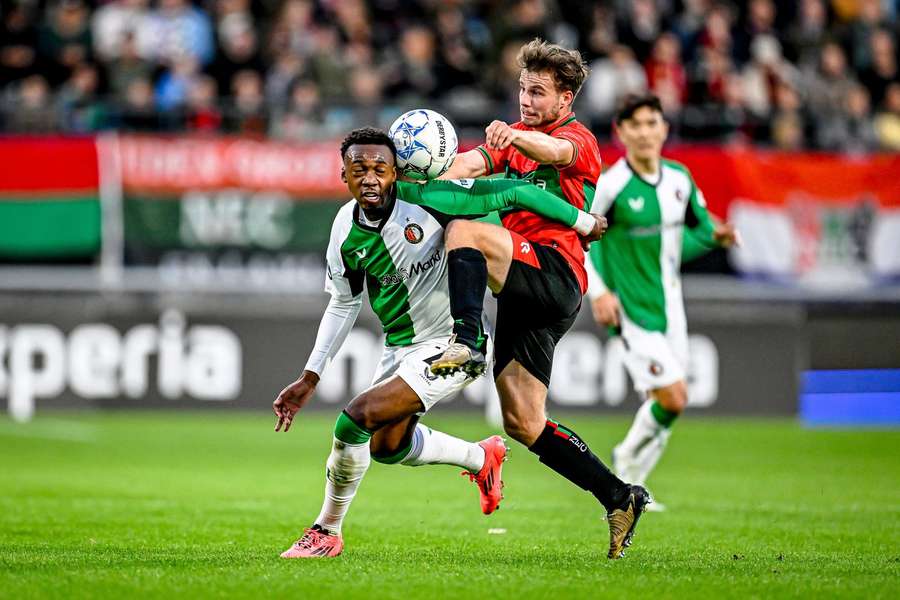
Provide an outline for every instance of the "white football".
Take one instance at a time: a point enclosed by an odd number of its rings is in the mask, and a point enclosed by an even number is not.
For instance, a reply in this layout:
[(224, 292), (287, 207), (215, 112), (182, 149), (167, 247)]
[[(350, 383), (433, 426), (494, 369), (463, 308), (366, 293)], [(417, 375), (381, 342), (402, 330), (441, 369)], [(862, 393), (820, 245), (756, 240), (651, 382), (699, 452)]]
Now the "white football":
[(416, 109), (407, 112), (396, 119), (389, 129), (389, 134), (397, 147), (397, 166), (405, 175), (418, 179), (435, 179), (445, 172), (452, 163), (457, 153), (458, 145), (457, 135), (451, 122), (443, 115), (428, 109)]

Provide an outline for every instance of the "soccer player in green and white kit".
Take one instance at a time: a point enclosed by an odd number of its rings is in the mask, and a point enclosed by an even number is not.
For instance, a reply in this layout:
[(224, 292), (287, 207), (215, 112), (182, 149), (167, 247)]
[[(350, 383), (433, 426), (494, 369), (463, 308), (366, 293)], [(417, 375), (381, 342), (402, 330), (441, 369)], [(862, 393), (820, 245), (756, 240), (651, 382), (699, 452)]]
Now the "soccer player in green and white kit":
[[(717, 246), (729, 247), (738, 240), (733, 225), (716, 223), (708, 214), (704, 198), (686, 167), (660, 155), (669, 130), (658, 98), (652, 95), (633, 95), (626, 98), (616, 116), (616, 132), (627, 153), (599, 177), (591, 212), (606, 216), (610, 228), (601, 240), (592, 244), (590, 253), (589, 290), (594, 317), (600, 324), (620, 329), (626, 347), (625, 364), (638, 392), (646, 398), (624, 440), (613, 449), (613, 464), (620, 477), (641, 486), (660, 458), (669, 437), (672, 424), (687, 404), (688, 338), (679, 271), (683, 255), (696, 256)], [(655, 502), (651, 507), (660, 510), (662, 506)]]
[[(276, 430), (288, 430), (297, 412), (309, 401), (326, 365), (336, 354), (358, 315), (365, 286), (373, 310), (381, 322), (387, 341), (372, 386), (352, 400), (336, 421), (332, 450), (327, 462), (325, 499), (320, 514), (295, 544), (281, 555), (286, 558), (329, 557), (339, 555), (343, 548), (341, 524), (371, 460), (403, 465), (456, 464), (478, 484), (484, 514), (494, 512), (501, 498), (501, 466), (507, 451), (499, 435), (474, 444), (419, 425), (418, 418), (440, 400), (452, 396), (472, 381), (472, 374), (461, 372), (444, 379), (431, 374), (429, 367), (447, 345), (453, 330), (447, 279), (447, 255), (444, 244), (444, 228), (451, 219), (480, 217), (495, 210), (517, 207), (533, 211), (577, 229), (588, 240), (597, 240), (605, 228), (605, 222), (528, 183), (499, 180), (434, 181), (423, 184), (396, 182), (396, 148), (388, 135), (377, 129), (365, 128), (352, 131), (342, 143), (342, 177), (354, 198), (341, 208), (333, 223), (327, 255), (326, 289), (332, 296), (322, 318), (314, 347), (302, 375), (283, 390), (272, 405), (277, 418)], [(487, 341), (480, 350), (487, 354)]]

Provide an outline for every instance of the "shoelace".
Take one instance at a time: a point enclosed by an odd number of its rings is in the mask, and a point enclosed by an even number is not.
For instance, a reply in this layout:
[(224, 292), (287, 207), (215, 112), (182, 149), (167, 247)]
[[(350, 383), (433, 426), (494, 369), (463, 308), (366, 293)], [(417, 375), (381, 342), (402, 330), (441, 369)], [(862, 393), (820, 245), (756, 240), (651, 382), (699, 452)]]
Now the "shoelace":
[(477, 474), (470, 472), (472, 471), (465, 470), (460, 473), (461, 476), (467, 476), (470, 478), (470, 482), (475, 482), (477, 478)]
[(296, 542), (299, 548), (308, 549), (312, 547), (321, 537), (325, 535), (325, 534), (319, 531), (310, 529), (306, 531), (303, 537)]

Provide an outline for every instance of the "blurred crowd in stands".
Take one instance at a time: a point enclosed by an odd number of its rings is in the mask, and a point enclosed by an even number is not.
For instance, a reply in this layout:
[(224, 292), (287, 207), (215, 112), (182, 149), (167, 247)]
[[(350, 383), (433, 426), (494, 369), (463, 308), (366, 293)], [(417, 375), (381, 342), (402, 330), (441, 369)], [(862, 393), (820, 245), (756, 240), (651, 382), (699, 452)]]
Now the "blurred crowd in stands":
[(661, 96), (675, 136), (681, 140), (851, 152), (900, 151), (900, 77), (898, 73), (898, 0), (821, 0), (724, 2), (715, 0), (263, 0), (0, 0), (0, 133), (88, 133), (107, 129), (235, 134), (297, 140), (332, 138), (361, 123), (385, 126), (403, 110), (423, 105), (448, 112), (464, 136), (477, 136), (492, 119), (518, 120), (516, 52), (523, 43), (537, 36), (582, 50), (592, 71), (576, 103), (576, 114), (602, 138), (608, 140), (615, 103), (626, 93), (649, 89)]

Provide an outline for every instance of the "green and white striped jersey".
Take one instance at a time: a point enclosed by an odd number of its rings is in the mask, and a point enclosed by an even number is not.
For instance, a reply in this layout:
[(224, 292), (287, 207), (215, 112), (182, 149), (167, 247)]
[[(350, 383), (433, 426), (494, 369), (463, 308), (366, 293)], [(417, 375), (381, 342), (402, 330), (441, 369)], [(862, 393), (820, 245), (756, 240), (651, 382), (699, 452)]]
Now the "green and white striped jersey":
[[(624, 312), (631, 321), (646, 330), (665, 332), (672, 326), (686, 327), (680, 277), (683, 242), (687, 253), (690, 246), (712, 248), (716, 245), (712, 235), (714, 227), (707, 211), (705, 201), (687, 168), (679, 163), (663, 159), (660, 164), (660, 173), (655, 181), (647, 181), (633, 170), (623, 157), (599, 177), (591, 212), (606, 216), (610, 226), (602, 238), (591, 246), (591, 263), (608, 289), (617, 294)], [(684, 228), (691, 230), (683, 241)]]
[(453, 218), (477, 218), (500, 209), (523, 208), (571, 226), (579, 219), (579, 211), (563, 200), (528, 183), (504, 180), (480, 180), (432, 181), (422, 185), (397, 182), (397, 195), (389, 214), (376, 225), (368, 223), (354, 199), (343, 205), (333, 223), (326, 259), (327, 274), (325, 290), (338, 300), (349, 302), (357, 298), (365, 286), (373, 310), (381, 322), (388, 346), (404, 346), (439, 337), (449, 336), (452, 332), (447, 275), (447, 258), (444, 243), (444, 228)]

